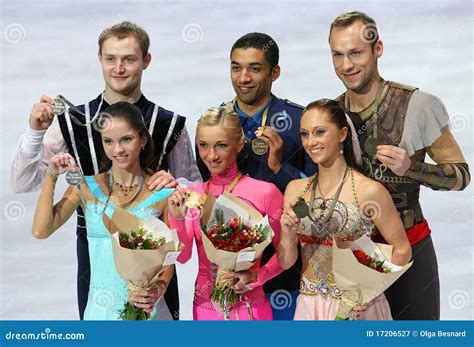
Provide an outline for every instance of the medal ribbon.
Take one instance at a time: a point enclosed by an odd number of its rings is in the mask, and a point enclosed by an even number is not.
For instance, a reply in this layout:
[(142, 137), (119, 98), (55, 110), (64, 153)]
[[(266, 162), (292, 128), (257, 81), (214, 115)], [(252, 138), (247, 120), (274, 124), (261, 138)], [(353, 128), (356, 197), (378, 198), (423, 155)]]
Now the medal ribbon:
[[(268, 104), (263, 113), (262, 117), (261, 128), (262, 126), (262, 131), (257, 134), (256, 137), (260, 137), (261, 136), (263, 132), (263, 128), (265, 127), (268, 116), (268, 112), (270, 107), (270, 102), (268, 102)], [(234, 97), (233, 102), (232, 100), (232, 105), (234, 109), (237, 101), (237, 97)], [(271, 99), (270, 100), (271, 102)]]

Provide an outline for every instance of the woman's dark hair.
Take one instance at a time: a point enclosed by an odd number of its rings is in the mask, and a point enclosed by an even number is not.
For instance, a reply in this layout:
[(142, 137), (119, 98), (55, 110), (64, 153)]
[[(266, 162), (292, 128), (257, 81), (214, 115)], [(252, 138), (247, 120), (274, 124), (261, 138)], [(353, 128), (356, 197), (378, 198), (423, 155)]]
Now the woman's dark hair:
[(352, 133), (350, 125), (349, 125), (344, 111), (337, 101), (329, 99), (319, 99), (308, 104), (303, 111), (302, 115), (308, 111), (313, 109), (317, 109), (325, 113), (329, 116), (328, 119), (331, 123), (335, 124), (339, 129), (347, 128), (348, 132), (346, 138), (343, 143), (343, 154), (345, 159), (348, 166), (354, 169), (359, 170), (353, 146), (352, 137)]
[[(150, 134), (144, 122), (140, 109), (134, 105), (128, 102), (118, 102), (107, 107), (99, 116), (95, 121), (93, 125), (96, 130), (101, 133), (111, 127), (114, 119), (123, 119), (130, 127), (138, 132), (140, 136), (146, 138), (146, 144), (144, 148), (140, 153), (140, 165), (143, 170), (149, 168), (153, 169), (152, 165), (154, 161), (154, 144)], [(109, 170), (112, 164), (111, 160), (106, 157), (102, 142), (100, 141), (102, 154), (100, 162), (101, 167), (99, 171), (103, 172)]]

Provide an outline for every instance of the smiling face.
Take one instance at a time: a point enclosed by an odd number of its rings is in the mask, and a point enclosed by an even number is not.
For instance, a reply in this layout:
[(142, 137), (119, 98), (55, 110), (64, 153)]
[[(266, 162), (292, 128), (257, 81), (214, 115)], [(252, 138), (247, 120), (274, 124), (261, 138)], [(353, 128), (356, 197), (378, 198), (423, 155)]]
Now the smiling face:
[(213, 126), (199, 126), (197, 130), (196, 138), (199, 154), (211, 174), (221, 174), (230, 167), (235, 164), (239, 152), (243, 149), (244, 143), (244, 139), (237, 140), (234, 132), (230, 129), (219, 125)]
[(330, 116), (327, 112), (317, 108), (312, 108), (305, 112), (301, 118), (300, 129), (301, 138), (303, 146), (310, 157), (317, 165), (329, 166), (340, 156), (344, 156), (340, 152), (343, 143), (347, 136), (348, 130), (346, 127), (339, 129), (337, 125), (330, 121)]
[(112, 36), (104, 41), (99, 55), (99, 59), (102, 66), (103, 76), (106, 84), (105, 91), (106, 97), (110, 100), (120, 100), (124, 97), (135, 97), (140, 93), (142, 72), (150, 64), (151, 56), (148, 52), (144, 58), (138, 41), (132, 34), (121, 39)]
[(376, 85), (380, 77), (378, 72), (377, 59), (382, 56), (383, 50), (383, 44), (379, 39), (372, 50), (371, 43), (364, 39), (364, 31), (365, 27), (362, 20), (358, 20), (348, 26), (344, 27), (333, 27), (329, 41), (331, 49), (333, 65), (336, 73), (348, 90), (361, 94), (368, 92)]
[(262, 49), (250, 48), (235, 48), (231, 54), (231, 76), (232, 84), (237, 96), (239, 107), (245, 111), (246, 106), (258, 109), (268, 101), (271, 95), (271, 90), (272, 82), (279, 78), (280, 70), (279, 66), (272, 68), (265, 58), (265, 54)]
[(140, 168), (140, 154), (147, 141), (145, 137), (141, 135), (138, 131), (131, 127), (129, 123), (121, 118), (117, 117), (109, 120), (111, 126), (104, 126), (104, 130), (102, 132), (102, 142), (106, 156), (112, 161), (112, 165), (121, 169), (131, 172)]

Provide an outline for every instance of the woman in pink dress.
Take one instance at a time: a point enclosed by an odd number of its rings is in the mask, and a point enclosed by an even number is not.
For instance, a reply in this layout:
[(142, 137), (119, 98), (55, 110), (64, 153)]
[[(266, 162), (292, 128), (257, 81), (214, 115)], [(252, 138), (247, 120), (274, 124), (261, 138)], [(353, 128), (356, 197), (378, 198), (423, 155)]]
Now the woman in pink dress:
[[(238, 115), (234, 111), (224, 107), (215, 107), (208, 110), (201, 116), (196, 132), (196, 141), (200, 156), (211, 173), (211, 177), (209, 181), (186, 188), (178, 187), (168, 200), (169, 212), (169, 223), (171, 228), (177, 229), (180, 240), (186, 245), (177, 260), (181, 263), (185, 263), (191, 258), (193, 240), (195, 240), (198, 252), (199, 268), (195, 286), (195, 292), (193, 308), (193, 316), (195, 320), (225, 320), (224, 313), (210, 300), (216, 279), (217, 267), (208, 260), (203, 245), (199, 217), (201, 212), (196, 208), (187, 208), (184, 202), (190, 191), (196, 191), (203, 196), (209, 194), (217, 197), (226, 191), (236, 196), (257, 210), (264, 216), (268, 215), (270, 224), (275, 233), (272, 242), (275, 247), (279, 244), (280, 236), (280, 219), (283, 203), (283, 196), (276, 186), (270, 183), (254, 179), (241, 173), (238, 168), (237, 159), (239, 152), (243, 149), (245, 139)], [(266, 298), (262, 286), (267, 281), (283, 271), (275, 254), (263, 267), (258, 259), (249, 270), (237, 272), (230, 272), (226, 276), (238, 280), (233, 287), (236, 292), (241, 294), (241, 298), (230, 313), (230, 319), (239, 319), (272, 320), (272, 312), (270, 304)]]
[[(354, 241), (365, 235), (371, 235), (374, 225), (387, 242), (393, 246), (392, 263), (399, 265), (407, 264), (411, 257), (411, 249), (401, 221), (390, 195), (383, 185), (362, 175), (357, 168), (361, 161), (359, 144), (352, 124), (336, 101), (323, 99), (309, 104), (303, 112), (301, 120), (301, 131), (302, 143), (307, 153), (318, 166), (318, 172), (315, 176), (290, 182), (285, 191), (285, 210), (281, 218), (282, 236), (277, 252), (280, 263), (285, 269), (293, 265), (297, 258), (297, 244), (301, 244), (303, 258), (302, 275), (295, 316), (295, 320), (334, 320), (341, 304), (341, 293), (334, 280), (332, 269), (332, 242), (336, 241), (339, 247), (345, 248), (349, 242)], [(357, 305), (352, 312), (352, 319), (392, 319), (388, 303), (383, 293), (366, 306)], [(293, 210), (299, 199), (303, 198), (310, 209), (303, 213), (301, 208), (296, 209), (301, 220)]]

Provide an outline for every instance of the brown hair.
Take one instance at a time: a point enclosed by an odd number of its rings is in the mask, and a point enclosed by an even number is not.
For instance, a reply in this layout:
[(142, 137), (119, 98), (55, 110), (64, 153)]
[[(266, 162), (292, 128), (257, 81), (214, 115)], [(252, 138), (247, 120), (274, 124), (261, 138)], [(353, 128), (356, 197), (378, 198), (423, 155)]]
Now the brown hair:
[(319, 110), (329, 116), (328, 119), (331, 123), (335, 124), (339, 129), (347, 128), (348, 130), (346, 138), (343, 143), (343, 155), (345, 159), (348, 166), (354, 169), (358, 170), (358, 166), (353, 146), (351, 126), (348, 123), (346, 115), (344, 111), (337, 101), (329, 99), (319, 99), (308, 104), (302, 112), (302, 116), (308, 111), (314, 109)]
[[(140, 109), (134, 105), (128, 102), (122, 101), (123, 102), (118, 102), (109, 106), (103, 111), (95, 122), (94, 127), (97, 131), (101, 132), (101, 129), (105, 130), (111, 124), (113, 124), (113, 119), (121, 119), (127, 122), (130, 127), (138, 132), (141, 137), (145, 137), (147, 141), (144, 148), (140, 153), (140, 167), (144, 170), (148, 168), (156, 169), (152, 165), (155, 159), (154, 152), (154, 143), (143, 119)], [(112, 162), (107, 157), (101, 140), (102, 157), (101, 164), (101, 172), (110, 169)]]
[(139, 44), (144, 58), (148, 53), (150, 42), (149, 36), (145, 30), (134, 23), (127, 21), (122, 22), (106, 28), (99, 36), (98, 40), (99, 50), (99, 56), (101, 53), (104, 41), (111, 37), (115, 37), (120, 40), (130, 36), (134, 36), (137, 40)]

